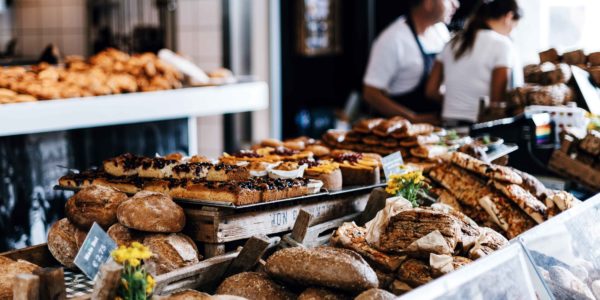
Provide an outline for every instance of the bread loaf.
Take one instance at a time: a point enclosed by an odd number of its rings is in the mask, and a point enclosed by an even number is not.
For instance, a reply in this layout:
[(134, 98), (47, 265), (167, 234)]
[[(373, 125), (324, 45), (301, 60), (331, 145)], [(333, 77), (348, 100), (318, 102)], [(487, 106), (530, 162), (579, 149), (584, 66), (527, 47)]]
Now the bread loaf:
[(408, 259), (401, 265), (398, 271), (398, 279), (408, 284), (413, 287), (417, 287), (425, 284), (429, 282), (433, 279), (430, 266), (426, 263), (420, 260), (414, 259)]
[(366, 263), (362, 257), (355, 252), (348, 250), (329, 247), (321, 247), (313, 249), (293, 248), (284, 249), (275, 253), (268, 259), (265, 267), (269, 275), (276, 279), (293, 284), (304, 286), (311, 286), (313, 285), (338, 289), (350, 292), (359, 292), (370, 288), (374, 288), (378, 287), (378, 280), (376, 275), (372, 268)]
[(118, 246), (122, 245), (129, 246), (132, 242), (136, 242), (143, 243), (145, 233), (130, 229), (118, 223), (113, 225), (108, 229), (107, 234), (115, 241)]
[(587, 57), (584, 52), (583, 50), (574, 50), (576, 51), (567, 52), (563, 54), (563, 62), (570, 65), (579, 65), (586, 64), (587, 62)]
[(256, 299), (291, 300), (296, 298), (296, 296), (286, 289), (268, 278), (268, 276), (262, 273), (250, 272), (244, 272), (232, 276), (225, 279), (217, 289), (215, 294), (222, 295), (231, 295), (243, 297), (251, 300)]
[(55, 223), (50, 229), (48, 233), (48, 248), (54, 258), (64, 266), (68, 268), (76, 268), (73, 262), (78, 251), (82, 245), (87, 234), (86, 232), (79, 229), (71, 223), (67, 218), (63, 218)]
[(116, 212), (119, 205), (123, 202), (128, 199), (127, 195), (109, 187), (92, 185), (83, 189), (70, 198), (67, 202), (65, 208), (66, 215), (70, 222), (83, 229), (89, 229), (95, 222), (105, 229), (117, 222)]
[(356, 300), (391, 300), (396, 299), (395, 295), (387, 291), (380, 289), (370, 289), (358, 295), (355, 299)]
[(546, 51), (544, 51), (539, 53), (540, 61), (542, 63), (546, 62), (559, 63), (560, 61), (560, 57), (556, 49), (553, 48)]
[(124, 202), (118, 207), (117, 214), (118, 219), (121, 224), (129, 228), (147, 232), (168, 233), (173, 233), (181, 231), (185, 224), (185, 216), (182, 208), (175, 203), (170, 196), (156, 192), (142, 191), (133, 196), (132, 198)]
[(339, 292), (326, 289), (322, 288), (312, 288), (312, 287), (305, 290), (298, 296), (297, 300), (340, 300), (351, 299), (344, 295)]
[(151, 258), (145, 261), (148, 272), (155, 275), (163, 274), (180, 268), (198, 263), (202, 258), (199, 254), (196, 245), (188, 236), (181, 234), (152, 234), (143, 239), (143, 244), (148, 247), (153, 254)]
[(0, 265), (0, 299), (12, 299), (13, 295), (13, 286), (16, 275), (23, 274), (31, 274), (40, 267), (36, 265), (23, 260), (13, 261), (9, 259), (4, 261), (3, 259), (4, 263)]

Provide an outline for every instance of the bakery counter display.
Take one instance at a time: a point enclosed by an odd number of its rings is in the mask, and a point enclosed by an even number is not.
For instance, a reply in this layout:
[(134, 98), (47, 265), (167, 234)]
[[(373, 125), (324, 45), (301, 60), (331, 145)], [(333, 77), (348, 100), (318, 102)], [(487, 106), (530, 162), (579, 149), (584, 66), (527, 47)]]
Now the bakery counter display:
[(600, 155), (600, 132), (594, 129), (588, 131), (584, 137), (580, 138), (574, 134), (568, 134), (563, 135), (561, 148), (554, 151), (549, 162), (549, 168), (558, 174), (575, 182), (591, 192), (596, 192), (600, 190), (600, 162), (597, 157)]
[(176, 154), (152, 158), (126, 154), (104, 161), (102, 168), (97, 170), (92, 169), (78, 173), (69, 174), (59, 179), (59, 186), (66, 188), (79, 188), (92, 185), (103, 185), (112, 187), (127, 193), (135, 193), (143, 190), (160, 192), (168, 194), (175, 198), (203, 204), (233, 207), (241, 207), (313, 195), (325, 195), (329, 192), (339, 192), (345, 187), (367, 187), (380, 184), (381, 156), (373, 154), (366, 154), (344, 151), (332, 151), (320, 145), (327, 152), (319, 152), (320, 157), (308, 150), (294, 150), (280, 146), (276, 148), (266, 147), (230, 154), (226, 153), (216, 161), (200, 156), (186, 157)]

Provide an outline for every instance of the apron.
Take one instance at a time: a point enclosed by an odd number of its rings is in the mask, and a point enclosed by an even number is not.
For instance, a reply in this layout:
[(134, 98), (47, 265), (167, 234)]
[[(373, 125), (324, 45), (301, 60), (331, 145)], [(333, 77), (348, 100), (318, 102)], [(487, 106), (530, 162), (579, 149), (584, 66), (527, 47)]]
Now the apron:
[(406, 21), (417, 44), (421, 53), (424, 63), (424, 69), (423, 74), (417, 86), (410, 92), (400, 95), (391, 95), (390, 98), (395, 101), (395, 102), (404, 106), (416, 113), (440, 113), (441, 109), (441, 104), (427, 98), (425, 95), (426, 84), (435, 60), (436, 54), (430, 54), (426, 53), (417, 35), (414, 24), (410, 15), (406, 15)]

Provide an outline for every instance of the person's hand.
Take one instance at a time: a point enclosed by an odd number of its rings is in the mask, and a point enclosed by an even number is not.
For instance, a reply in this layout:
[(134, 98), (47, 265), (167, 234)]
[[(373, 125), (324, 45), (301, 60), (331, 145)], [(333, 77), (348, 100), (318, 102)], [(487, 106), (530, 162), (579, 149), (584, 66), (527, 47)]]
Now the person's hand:
[(441, 124), (440, 117), (436, 114), (413, 114), (415, 115), (411, 116), (410, 121), (413, 123), (428, 123), (433, 125), (437, 125)]

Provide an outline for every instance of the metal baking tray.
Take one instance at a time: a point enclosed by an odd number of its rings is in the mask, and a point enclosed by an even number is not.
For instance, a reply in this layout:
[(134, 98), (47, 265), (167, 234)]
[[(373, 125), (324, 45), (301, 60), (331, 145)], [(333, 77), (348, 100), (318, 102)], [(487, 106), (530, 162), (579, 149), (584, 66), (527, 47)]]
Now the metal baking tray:
[[(386, 182), (378, 184), (365, 186), (358, 186), (344, 187), (342, 190), (330, 192), (325, 189), (318, 193), (298, 197), (282, 199), (280, 200), (243, 205), (236, 205), (233, 203), (227, 202), (194, 199), (180, 198), (172, 198), (175, 202), (183, 204), (217, 207), (233, 209), (242, 209), (259, 207), (296, 201), (302, 201), (325, 196), (337, 196), (356, 192), (363, 191), (385, 186)], [(58, 185), (54, 185), (55, 190), (79, 191), (82, 188), (65, 187)]]

